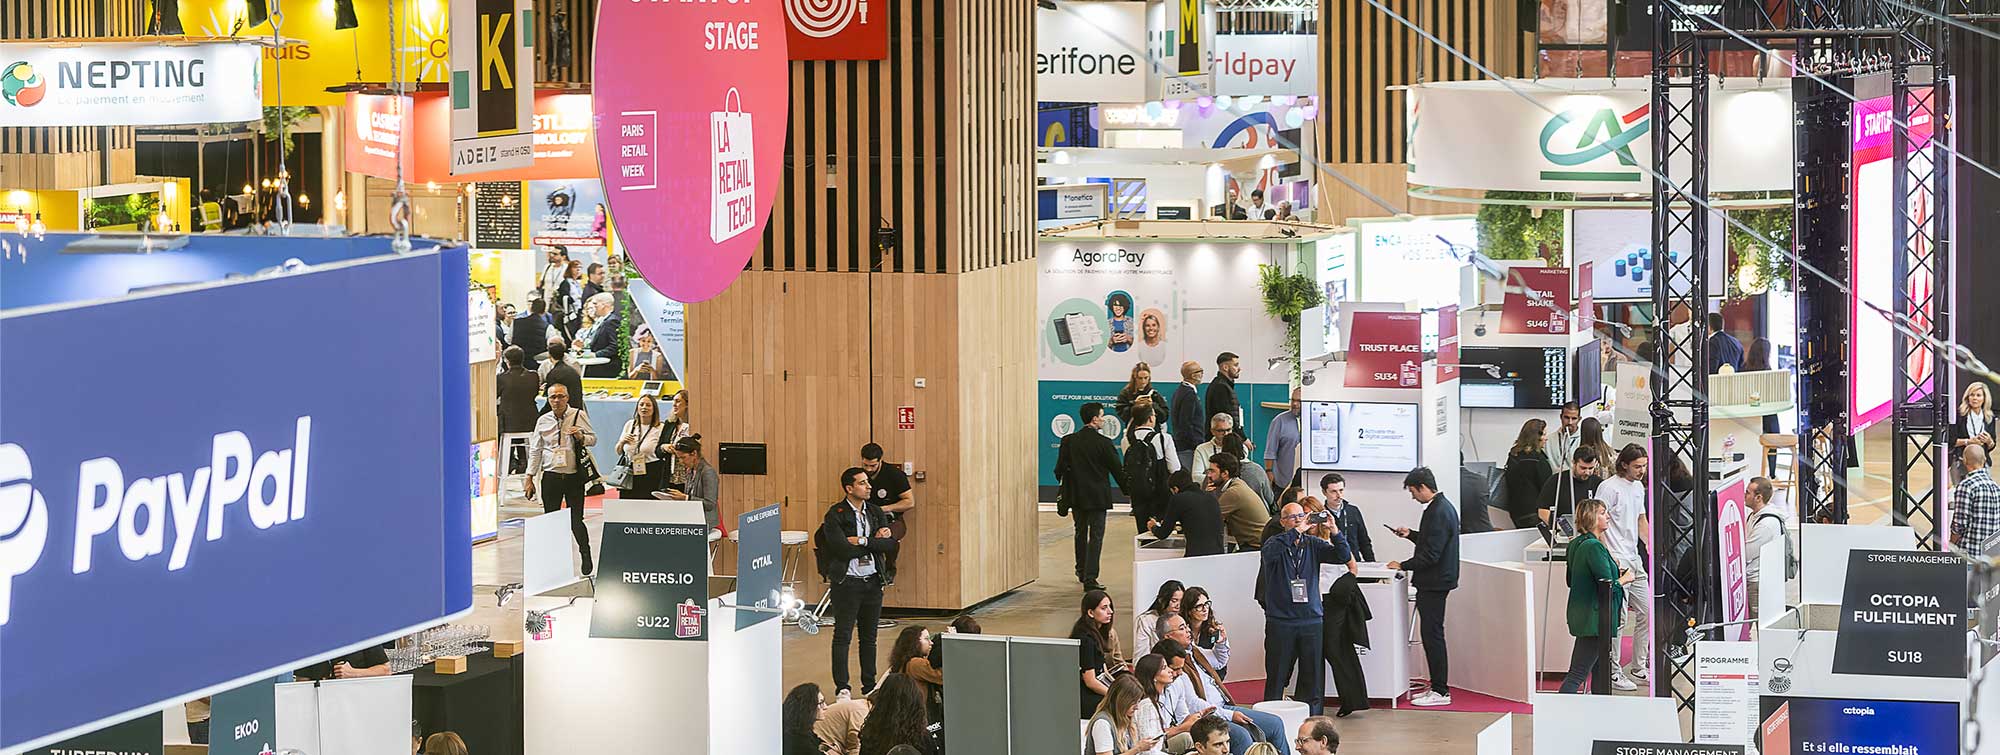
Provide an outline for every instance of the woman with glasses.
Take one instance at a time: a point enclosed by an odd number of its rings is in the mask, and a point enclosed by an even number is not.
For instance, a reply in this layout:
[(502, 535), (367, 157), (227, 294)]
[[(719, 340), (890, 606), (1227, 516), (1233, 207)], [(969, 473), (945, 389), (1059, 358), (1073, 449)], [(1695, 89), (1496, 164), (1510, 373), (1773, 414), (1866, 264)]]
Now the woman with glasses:
[(1181, 602), (1181, 613), (1191, 629), (1196, 648), (1221, 677), (1226, 678), (1231, 653), (1227, 629), (1215, 615), (1211, 598), (1204, 588), (1197, 586), (1186, 589)]

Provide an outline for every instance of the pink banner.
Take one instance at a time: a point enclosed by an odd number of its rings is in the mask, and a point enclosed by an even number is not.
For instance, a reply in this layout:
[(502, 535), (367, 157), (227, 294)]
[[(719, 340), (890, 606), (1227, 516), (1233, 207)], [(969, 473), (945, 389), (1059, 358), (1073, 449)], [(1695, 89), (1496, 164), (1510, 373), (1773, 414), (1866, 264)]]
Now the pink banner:
[(597, 156), (615, 230), (648, 282), (667, 297), (684, 302), (704, 301), (727, 289), (757, 248), (779, 185), (788, 112), (787, 23), (780, 3), (602, 2), (598, 7), (594, 59)]
[(1565, 334), (1569, 332), (1570, 304), (1570, 271), (1566, 268), (1515, 267), (1508, 269), (1500, 332), (1504, 334)]
[(1458, 305), (1442, 307), (1438, 312), (1439, 334), (1437, 345), (1437, 363), (1435, 380), (1440, 383), (1459, 379), (1458, 363), (1460, 359), (1458, 321)]
[[(1719, 534), (1720, 584), (1724, 622), (1740, 621), (1749, 618), (1747, 583), (1746, 480), (1739, 478), (1728, 486), (1716, 491), (1716, 521)], [(1744, 624), (1724, 629), (1725, 639), (1749, 640), (1750, 625)]]

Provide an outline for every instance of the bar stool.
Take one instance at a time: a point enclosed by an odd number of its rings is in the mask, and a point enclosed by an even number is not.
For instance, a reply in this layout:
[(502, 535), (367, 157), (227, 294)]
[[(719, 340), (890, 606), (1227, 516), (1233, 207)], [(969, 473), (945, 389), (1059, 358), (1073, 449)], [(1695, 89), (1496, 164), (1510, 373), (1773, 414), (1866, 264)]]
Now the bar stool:
[(1779, 454), (1788, 454), (1791, 458), (1787, 476), (1783, 479), (1771, 479), (1773, 489), (1791, 489), (1795, 486), (1799, 471), (1798, 435), (1766, 433), (1758, 435), (1761, 449), (1760, 460), (1760, 471), (1768, 470)]
[(781, 586), (790, 587), (796, 591), (799, 584), (798, 575), (799, 566), (806, 554), (806, 545), (809, 539), (808, 531), (782, 530), (780, 534), (781, 554)]
[[(504, 480), (521, 476), (530, 463), (526, 456), (532, 449), (531, 443), (534, 433), (502, 433), (499, 438), (500, 442), (499, 454), (500, 468), (503, 472), (499, 477)], [(520, 449), (523, 461), (521, 474), (513, 471), (513, 451), (516, 447)]]

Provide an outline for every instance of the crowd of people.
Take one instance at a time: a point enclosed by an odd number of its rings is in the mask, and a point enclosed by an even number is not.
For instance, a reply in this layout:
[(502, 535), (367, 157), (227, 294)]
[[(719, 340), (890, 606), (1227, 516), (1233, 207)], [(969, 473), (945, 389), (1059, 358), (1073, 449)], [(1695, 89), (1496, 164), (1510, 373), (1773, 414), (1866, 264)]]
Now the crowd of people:
[[(805, 683), (792, 688), (782, 705), (782, 755), (941, 755), (944, 750), (944, 650), (928, 626), (908, 624), (899, 632), (890, 654), (890, 673), (857, 696), (841, 682), (831, 703), (817, 683)], [(981, 626), (970, 615), (956, 617), (945, 630), (949, 634), (980, 634)], [(864, 659), (864, 668), (873, 665)]]

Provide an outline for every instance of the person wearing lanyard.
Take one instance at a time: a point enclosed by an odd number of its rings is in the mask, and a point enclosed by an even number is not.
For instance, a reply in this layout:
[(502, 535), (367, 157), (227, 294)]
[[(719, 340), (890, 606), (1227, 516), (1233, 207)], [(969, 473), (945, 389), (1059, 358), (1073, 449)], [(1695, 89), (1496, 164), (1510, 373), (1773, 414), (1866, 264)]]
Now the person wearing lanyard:
[(684, 490), (671, 489), (653, 492), (653, 496), (666, 500), (699, 501), (703, 507), (707, 526), (713, 531), (720, 526), (719, 507), (719, 478), (714, 467), (706, 463), (702, 455), (700, 434), (690, 434), (669, 444), (680, 469), (686, 471), (686, 484)]
[(831, 584), (835, 624), (832, 643), (833, 678), (839, 698), (851, 695), (848, 668), (849, 647), (858, 628), (863, 696), (875, 690), (878, 628), (883, 596), (883, 579), (877, 567), (879, 557), (897, 550), (897, 541), (890, 537), (885, 513), (869, 499), (873, 488), (864, 469), (851, 466), (840, 475), (844, 498), (829, 509), (818, 533), (818, 569)]
[(596, 440), (587, 411), (570, 406), (569, 386), (555, 382), (547, 387), (549, 410), (538, 418), (531, 440), (529, 472), (524, 481), (524, 490), (530, 498), (536, 497), (538, 477), (544, 512), (554, 512), (566, 506), (570, 509), (573, 534), (581, 557), (581, 574), (586, 577), (594, 573), (593, 558), (583, 514), (587, 481), (580, 467), (579, 453), (587, 453)]
[[(1261, 550), (1266, 626), (1266, 701), (1279, 699), (1296, 669), (1300, 677), (1299, 695), (1315, 716), (1323, 714), (1325, 676), (1322, 672), (1323, 607), (1320, 598), (1320, 566), (1324, 564), (1346, 564), (1351, 557), (1344, 537), (1331, 523), (1331, 517), (1322, 511), (1309, 518), (1301, 505), (1292, 502), (1280, 510), (1280, 523), (1288, 529), (1266, 540)], [(1313, 536), (1308, 530), (1326, 524), (1331, 540)]]

